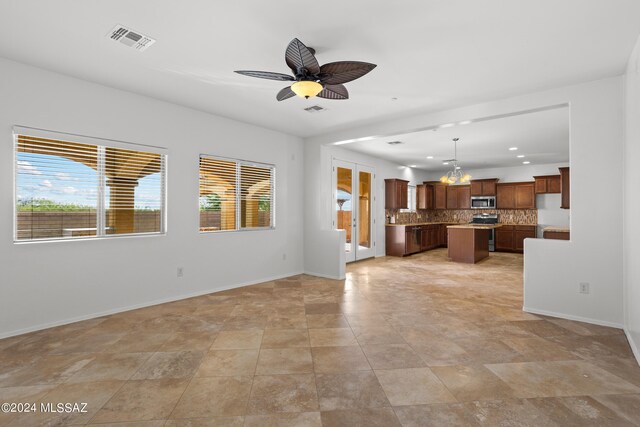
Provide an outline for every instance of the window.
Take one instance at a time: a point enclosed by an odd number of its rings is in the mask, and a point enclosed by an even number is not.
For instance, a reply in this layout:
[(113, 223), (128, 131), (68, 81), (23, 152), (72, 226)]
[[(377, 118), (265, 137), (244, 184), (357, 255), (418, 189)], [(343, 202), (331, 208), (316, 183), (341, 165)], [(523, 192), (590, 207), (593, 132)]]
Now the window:
[(416, 186), (408, 185), (407, 190), (407, 204), (408, 208), (406, 209), (400, 209), (400, 212), (415, 212), (416, 210)]
[(199, 187), (200, 227), (201, 232), (275, 228), (274, 214), (275, 210), (275, 167), (272, 165), (200, 155), (200, 183)]
[(15, 165), (15, 241), (66, 239), (159, 233), (165, 233), (165, 170), (166, 156), (160, 148), (149, 151), (146, 147), (112, 141), (24, 128), (14, 127)]

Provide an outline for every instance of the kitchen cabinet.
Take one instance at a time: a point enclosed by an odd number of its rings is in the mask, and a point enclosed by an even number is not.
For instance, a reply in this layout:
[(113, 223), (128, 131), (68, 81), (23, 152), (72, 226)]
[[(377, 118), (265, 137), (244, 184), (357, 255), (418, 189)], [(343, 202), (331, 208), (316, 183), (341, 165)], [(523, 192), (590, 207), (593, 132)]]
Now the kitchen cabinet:
[(421, 184), (416, 186), (416, 209), (434, 209), (434, 189), (432, 185), (426, 184)]
[(516, 209), (536, 209), (535, 187), (534, 183), (516, 184), (515, 191), (515, 197)]
[(423, 251), (432, 249), (436, 248), (440, 246), (440, 224), (434, 225), (422, 225), (421, 236), (422, 240), (421, 249)]
[(503, 225), (503, 226), (495, 230), (495, 251), (512, 252), (523, 252), (524, 248), (524, 239), (529, 238), (536, 238), (536, 225)]
[(446, 209), (457, 209), (458, 207), (458, 197), (457, 188), (452, 186), (447, 186), (446, 189)]
[(472, 180), (470, 186), (470, 196), (496, 196), (496, 184), (499, 179), (483, 179), (481, 180)]
[(398, 179), (385, 179), (385, 209), (408, 209), (408, 185), (409, 181)]
[(407, 256), (419, 252), (447, 246), (447, 238), (448, 234), (447, 225), (443, 224), (431, 224), (417, 225), (408, 224), (404, 225), (386, 225), (385, 232), (386, 256)]
[(452, 186), (446, 186), (446, 209), (470, 209), (470, 185), (456, 185)]
[(570, 167), (563, 167), (559, 169), (560, 173), (561, 189), (561, 209), (570, 209)]
[(448, 243), (448, 229), (446, 224), (442, 224), (440, 225), (439, 236), (439, 246), (442, 247), (447, 247)]
[(535, 194), (542, 194), (561, 193), (561, 175), (548, 175), (546, 176), (534, 176), (535, 184)]
[(421, 250), (421, 230), (419, 226), (403, 225), (387, 225), (385, 228), (385, 237), (386, 255), (393, 256), (403, 256), (418, 252)]
[(523, 183), (511, 183), (497, 184), (496, 199), (497, 209), (536, 209), (535, 188), (535, 184), (532, 182), (525, 182)]
[(457, 197), (458, 195), (457, 205), (458, 203), (458, 209), (471, 209), (470, 197), (471, 199), (470, 190), (470, 185), (466, 185), (464, 186), (459, 186), (457, 192), (458, 192)]
[(544, 231), (543, 234), (544, 239), (569, 240), (570, 240), (570, 232), (568, 231)]
[(514, 236), (515, 226), (505, 225), (495, 230), (495, 251), (512, 251), (514, 247)]
[(529, 238), (536, 238), (536, 226), (530, 226), (518, 225), (515, 230), (514, 239), (514, 250), (517, 252), (524, 252), (524, 239)]
[(433, 209), (447, 209), (447, 189), (448, 187), (444, 184), (436, 183), (438, 184), (429, 184), (432, 185), (434, 197), (433, 195), (434, 204)]

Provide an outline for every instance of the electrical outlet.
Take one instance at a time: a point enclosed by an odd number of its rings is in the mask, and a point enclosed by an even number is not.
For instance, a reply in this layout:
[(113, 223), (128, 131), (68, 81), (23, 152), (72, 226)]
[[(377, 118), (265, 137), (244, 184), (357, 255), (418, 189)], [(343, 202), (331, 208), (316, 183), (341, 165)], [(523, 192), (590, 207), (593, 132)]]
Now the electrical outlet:
[(177, 270), (177, 277), (183, 277), (184, 273), (184, 268), (182, 267), (178, 267)]
[(581, 282), (579, 285), (579, 293), (585, 294), (589, 294), (590, 292), (590, 284), (587, 282)]

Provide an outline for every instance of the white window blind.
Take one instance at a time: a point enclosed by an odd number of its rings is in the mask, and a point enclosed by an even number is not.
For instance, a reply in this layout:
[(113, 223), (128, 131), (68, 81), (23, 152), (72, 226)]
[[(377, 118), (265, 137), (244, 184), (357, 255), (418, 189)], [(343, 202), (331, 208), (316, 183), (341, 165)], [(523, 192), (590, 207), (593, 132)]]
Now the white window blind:
[(65, 239), (158, 233), (165, 233), (165, 175), (166, 154), (152, 151), (147, 147), (73, 135), (16, 127), (14, 131), (15, 161), (15, 241)]
[(201, 155), (200, 160), (200, 231), (204, 232), (217, 231), (227, 231), (247, 229), (275, 228), (275, 169), (273, 165)]

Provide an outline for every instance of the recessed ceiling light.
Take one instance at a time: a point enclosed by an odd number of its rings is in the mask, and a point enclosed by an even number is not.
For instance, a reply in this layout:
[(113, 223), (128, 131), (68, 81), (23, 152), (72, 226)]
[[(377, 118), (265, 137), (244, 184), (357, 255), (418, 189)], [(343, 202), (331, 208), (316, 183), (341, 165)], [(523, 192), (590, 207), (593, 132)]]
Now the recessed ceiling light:
[(443, 162), (443, 165), (447, 165), (450, 163), (448, 162)]
[(448, 123), (440, 125), (440, 128), (446, 128), (453, 127), (454, 125), (454, 123)]
[(510, 147), (509, 149), (510, 151), (514, 151), (518, 150), (518, 147)]
[(472, 123), (472, 121), (470, 120), (464, 120), (466, 121), (462, 121), (457, 124), (461, 125), (466, 125)]
[(433, 156), (427, 156), (427, 159), (432, 159), (435, 157)]
[(526, 164), (530, 164), (532, 162), (528, 161), (523, 161), (522, 163), (526, 165)]
[(523, 158), (526, 156), (524, 155), (517, 155), (517, 158)]
[(413, 165), (409, 165), (409, 167), (414, 168), (415, 168), (418, 166), (414, 164)]

